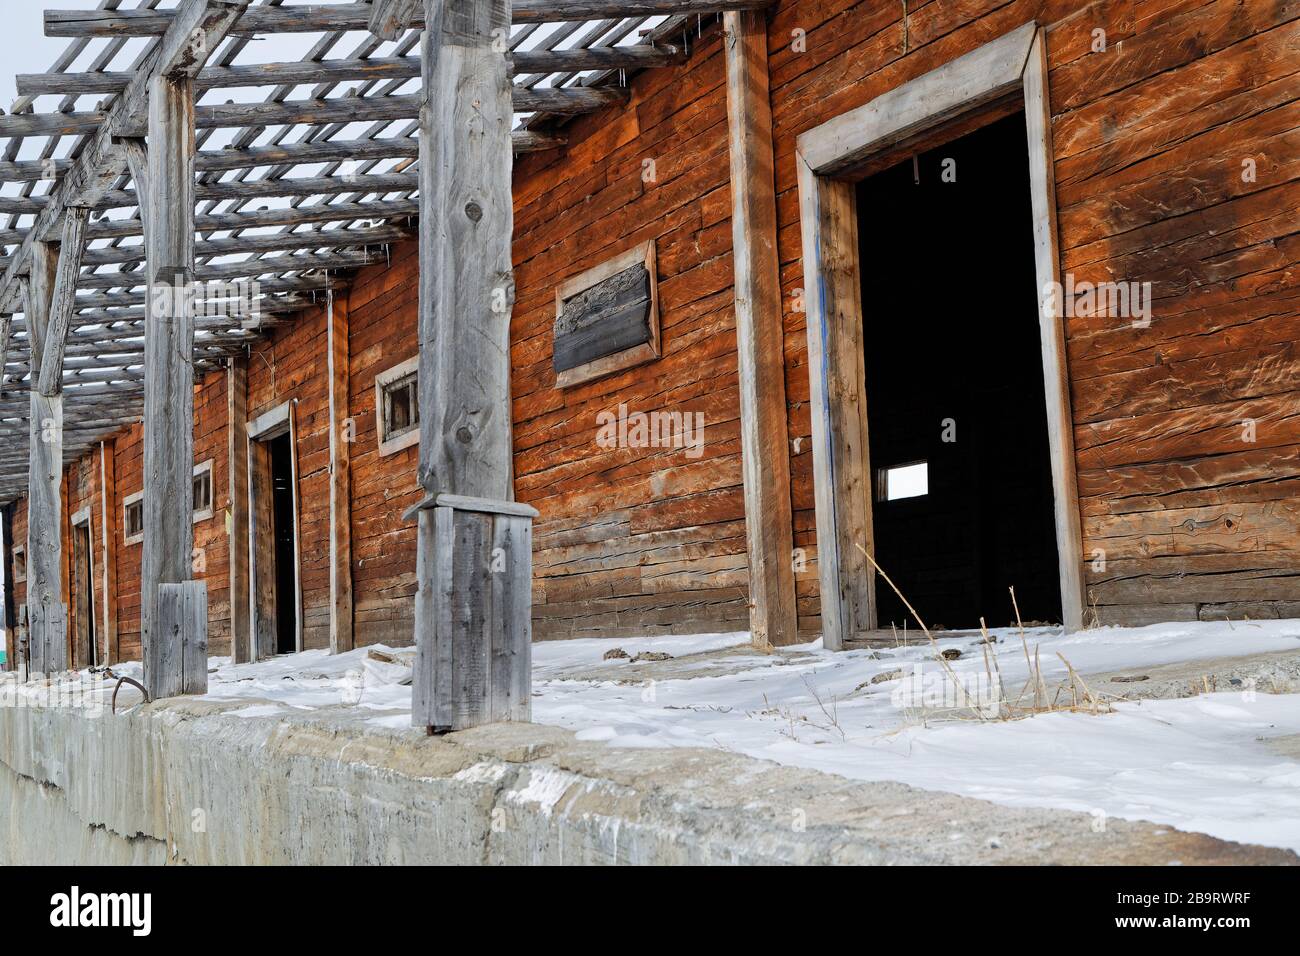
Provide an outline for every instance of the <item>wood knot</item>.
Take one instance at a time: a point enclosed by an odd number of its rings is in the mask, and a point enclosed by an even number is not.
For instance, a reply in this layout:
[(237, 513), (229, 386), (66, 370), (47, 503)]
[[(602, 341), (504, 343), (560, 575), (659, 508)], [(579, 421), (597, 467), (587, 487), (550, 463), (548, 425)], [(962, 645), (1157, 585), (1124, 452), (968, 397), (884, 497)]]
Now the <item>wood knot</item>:
[(481, 207), (476, 202), (470, 201), (465, 207), (465, 212), (467, 216), (471, 221), (476, 223), (480, 221), (483, 215)]

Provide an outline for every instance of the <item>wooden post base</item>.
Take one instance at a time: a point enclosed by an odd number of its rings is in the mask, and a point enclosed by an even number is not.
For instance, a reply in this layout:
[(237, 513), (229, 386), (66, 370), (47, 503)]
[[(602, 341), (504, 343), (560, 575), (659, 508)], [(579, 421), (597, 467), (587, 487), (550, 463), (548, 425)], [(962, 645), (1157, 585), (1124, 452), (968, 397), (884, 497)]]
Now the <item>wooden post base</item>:
[(208, 607), (206, 582), (193, 580), (180, 583), (158, 585), (157, 624), (153, 637), (157, 644), (152, 653), (146, 656), (145, 686), (153, 700), (190, 694), (203, 694), (207, 692), (207, 629)]
[(531, 712), (531, 538), (536, 509), (517, 503), (439, 494), (413, 509), (419, 516), (418, 572), (420, 587), (416, 600), (417, 659), (415, 668), (412, 725), (436, 732), (456, 731), (496, 721), (529, 721)]
[(66, 604), (60, 603), (48, 605), (36, 603), (28, 606), (28, 672), (30, 676), (60, 673), (67, 669), (67, 654), (66, 650), (68, 613)]

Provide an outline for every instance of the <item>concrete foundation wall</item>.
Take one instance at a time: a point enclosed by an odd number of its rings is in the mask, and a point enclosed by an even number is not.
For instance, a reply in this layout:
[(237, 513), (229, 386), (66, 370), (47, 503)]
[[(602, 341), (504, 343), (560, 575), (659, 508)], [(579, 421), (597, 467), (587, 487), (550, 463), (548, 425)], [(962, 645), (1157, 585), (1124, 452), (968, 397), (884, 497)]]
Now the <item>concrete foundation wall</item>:
[(494, 725), (441, 738), (364, 723), (375, 713), (351, 707), (299, 715), (265, 704), (252, 716), (248, 704), (176, 699), (115, 715), (65, 709), (0, 706), (0, 864), (191, 864), (958, 863), (1295, 862), (1291, 853), (1233, 844), (1144, 824), (1115, 821), (1098, 834), (1089, 815), (1050, 810), (1014, 809), (889, 783), (861, 783), (712, 750), (612, 748), (578, 740), (568, 731), (537, 725)]

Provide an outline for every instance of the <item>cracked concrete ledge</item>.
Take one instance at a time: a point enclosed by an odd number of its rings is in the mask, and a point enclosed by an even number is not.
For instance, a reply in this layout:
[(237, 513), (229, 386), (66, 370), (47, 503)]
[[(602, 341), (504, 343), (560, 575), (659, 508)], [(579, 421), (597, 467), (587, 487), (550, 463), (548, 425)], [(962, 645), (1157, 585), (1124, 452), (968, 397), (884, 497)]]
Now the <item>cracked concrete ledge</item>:
[(439, 738), (366, 726), (355, 709), (260, 717), (222, 715), (250, 705), (177, 699), (96, 718), (75, 710), (14, 707), (0, 709), (0, 805), (7, 838), (0, 848), (0, 864), (415, 864), (813, 864), (1055, 863), (1060, 864), (1296, 864), (1291, 852), (1231, 843), (1150, 824), (1112, 820), (1098, 833), (1089, 814), (1014, 808), (888, 783), (864, 783), (709, 749), (613, 749), (550, 726), (497, 724)]

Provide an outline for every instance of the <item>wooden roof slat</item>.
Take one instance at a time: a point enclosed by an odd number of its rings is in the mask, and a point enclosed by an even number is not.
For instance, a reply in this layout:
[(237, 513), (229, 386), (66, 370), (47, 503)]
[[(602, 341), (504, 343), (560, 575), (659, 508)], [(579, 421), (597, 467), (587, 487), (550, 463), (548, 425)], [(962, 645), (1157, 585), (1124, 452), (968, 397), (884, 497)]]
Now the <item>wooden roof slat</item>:
[[(313, 84), (327, 77), (334, 82), (373, 80), (410, 80), (420, 77), (420, 58), (408, 56), (311, 62), (299, 61), (206, 68), (197, 79), (195, 86), (198, 91), (265, 86), (272, 83)], [(670, 65), (683, 59), (679, 47), (669, 46), (609, 46), (560, 50), (525, 51), (508, 54), (514, 74), (570, 73), (579, 71), (656, 68)], [(75, 73), (57, 72), (16, 75), (16, 87), (21, 94), (31, 97), (42, 95), (93, 95), (123, 92), (133, 75), (125, 72), (91, 72)]]
[[(513, 0), (512, 23), (583, 21), (606, 18), (712, 14), (733, 10), (765, 9), (772, 0)], [(283, 7), (250, 7), (234, 32), (241, 35), (252, 34), (314, 33), (329, 31), (368, 31), (373, 9), (367, 3), (339, 3)], [(108, 11), (46, 10), (44, 16), (45, 35), (51, 37), (144, 37), (161, 35), (170, 24), (174, 10)], [(407, 26), (412, 29), (423, 29), (423, 12), (416, 9)]]

